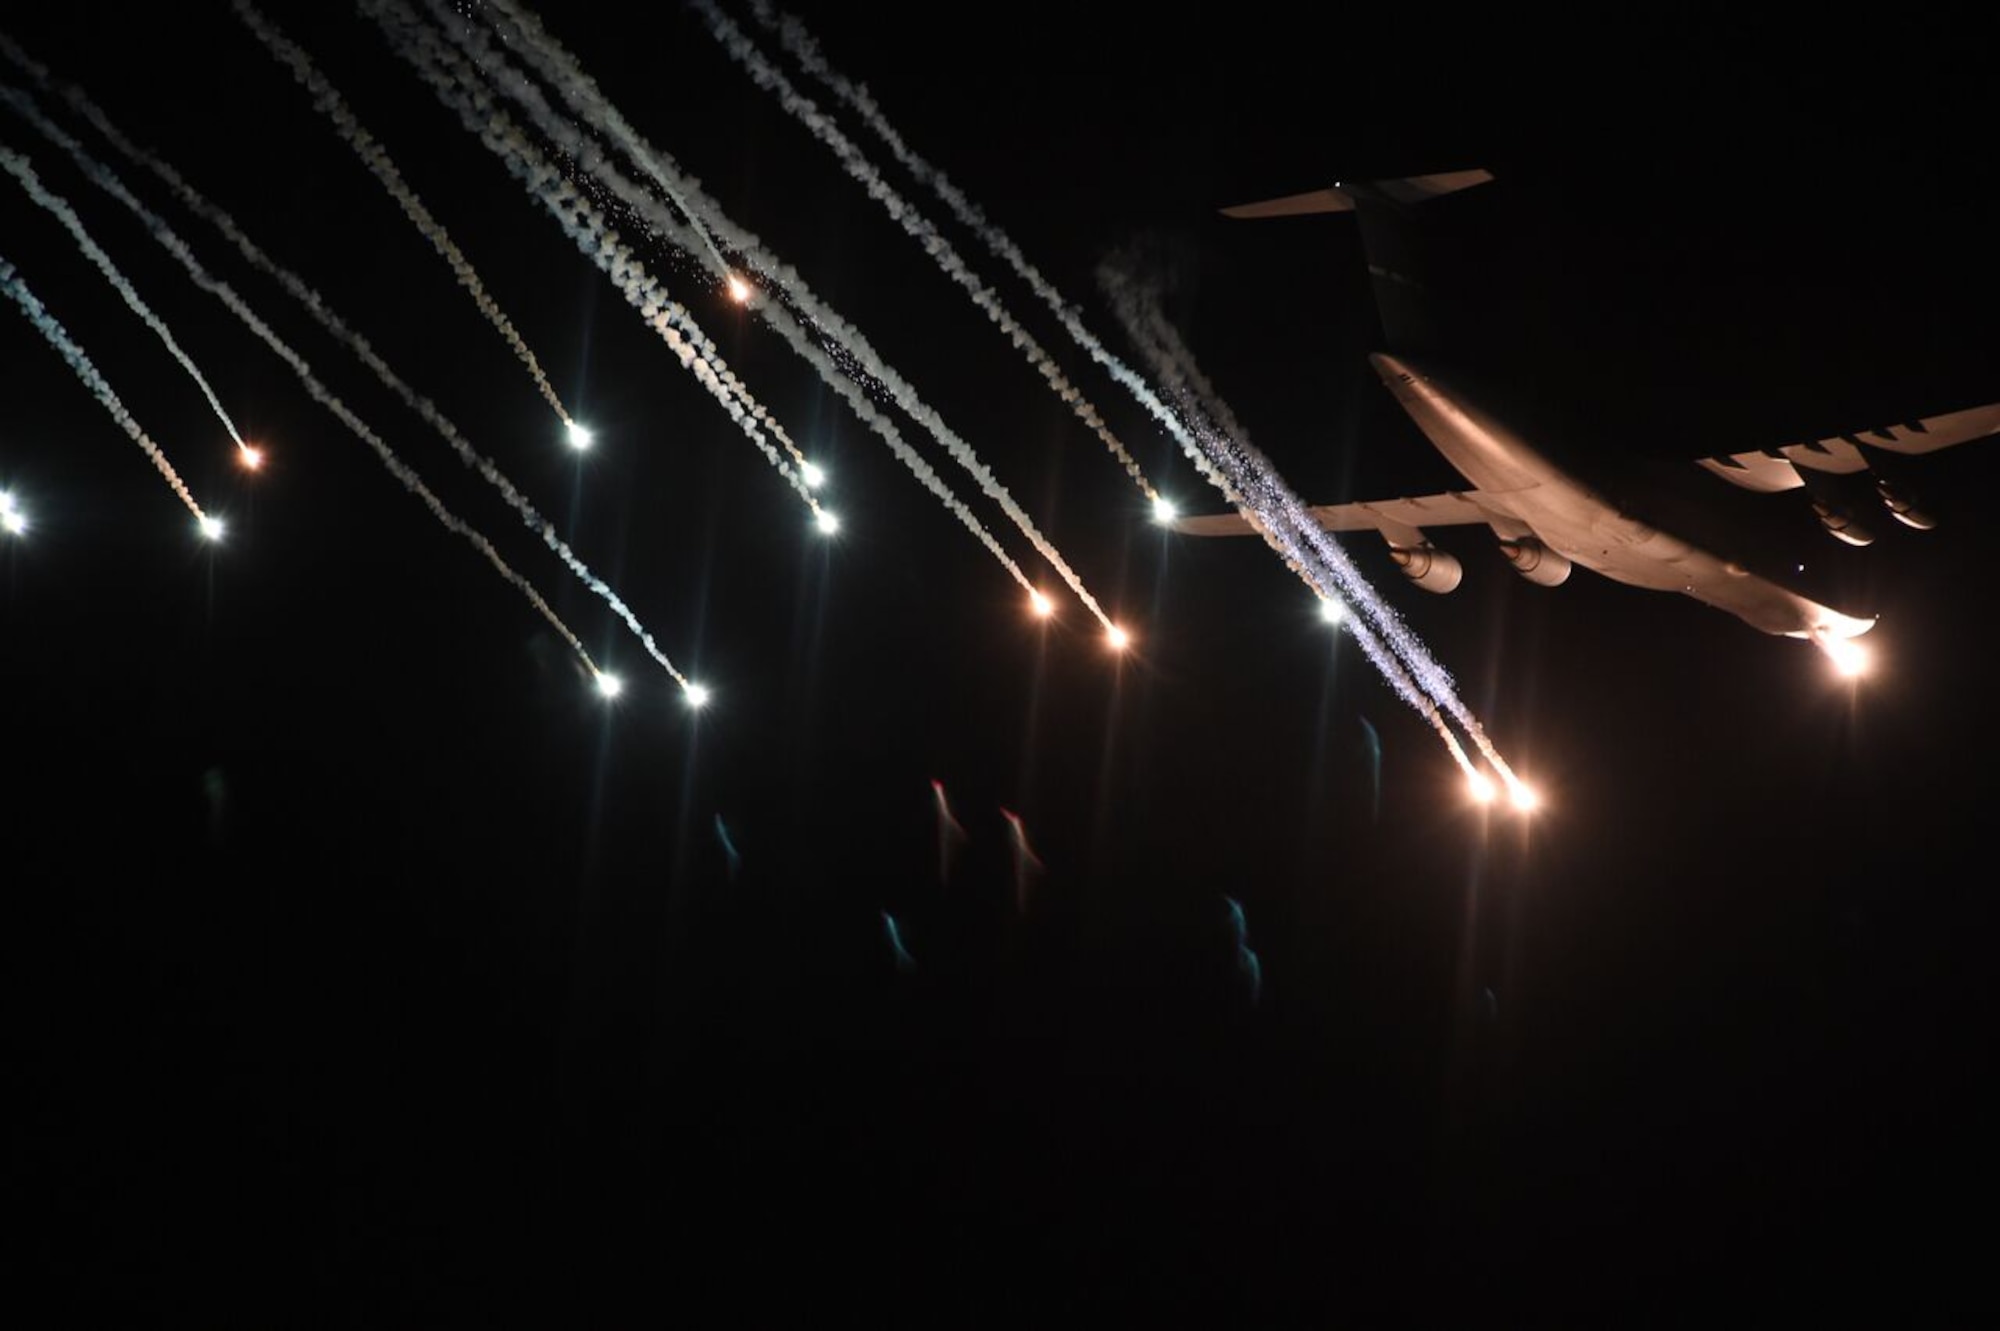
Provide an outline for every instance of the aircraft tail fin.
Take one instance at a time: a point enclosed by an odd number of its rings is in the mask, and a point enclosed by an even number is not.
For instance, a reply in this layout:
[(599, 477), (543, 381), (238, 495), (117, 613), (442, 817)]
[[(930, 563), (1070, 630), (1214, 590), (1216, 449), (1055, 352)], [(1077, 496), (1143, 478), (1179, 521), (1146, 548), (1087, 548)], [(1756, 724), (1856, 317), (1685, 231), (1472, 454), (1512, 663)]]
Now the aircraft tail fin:
[(1388, 350), (1400, 353), (1436, 351), (1440, 338), (1438, 313), (1426, 279), (1432, 246), (1422, 219), (1413, 212), (1419, 205), (1493, 180), (1491, 172), (1479, 168), (1367, 182), (1337, 182), (1331, 187), (1220, 210), (1231, 218), (1253, 219), (1351, 212), (1356, 215)]

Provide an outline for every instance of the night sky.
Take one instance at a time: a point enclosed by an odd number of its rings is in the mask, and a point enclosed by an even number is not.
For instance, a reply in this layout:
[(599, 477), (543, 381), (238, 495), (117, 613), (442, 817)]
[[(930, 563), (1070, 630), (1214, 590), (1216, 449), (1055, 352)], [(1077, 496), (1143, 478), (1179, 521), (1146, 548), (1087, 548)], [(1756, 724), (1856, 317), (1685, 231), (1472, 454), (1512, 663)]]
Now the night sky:
[[(1438, 532), (1467, 575), (1447, 598), (1405, 584), (1373, 536), (1344, 539), (1546, 804), (1530, 820), (1472, 806), (1450, 757), (1263, 543), (1167, 535), (1105, 449), (834, 160), (679, 7), (569, 6), (544, 16), (624, 112), (859, 328), (977, 450), (1137, 642), (1121, 660), (1073, 598), (1044, 626), (1000, 567), (791, 351), (684, 263), (643, 251), (757, 395), (832, 475), (833, 541), (618, 293), (359, 17), (338, 7), (276, 8), (462, 246), (598, 445), (582, 456), (437, 256), (225, 4), (16, 6), (5, 30), (227, 209), (501, 465), (715, 700), (697, 715), (628, 633), (414, 416), (150, 178), (87, 140), (455, 510), (493, 540), (627, 689), (608, 705), (558, 636), (131, 220), (14, 115), (5, 130), (160, 313), (270, 464), (250, 477), (194, 384), (11, 177), (0, 192), (0, 248), (230, 532), (211, 547), (134, 446), (13, 306), (0, 312), (0, 477), (33, 524), (0, 544), (0, 864), (16, 1281), (78, 1324), (179, 1313), (216, 1325), (1079, 1320), (1085, 1316), (1245, 1325), (1667, 1320), (1696, 1310), (1941, 1312), (1976, 1289), (1991, 1185), (1990, 647), (2000, 454), (1989, 441), (1922, 460), (1930, 534), (1866, 513), (1880, 540), (1856, 551), (1821, 532), (1801, 494), (1737, 494), (1689, 461), (2000, 400), (2000, 170), (1971, 43), (1946, 28), (1805, 29), (1683, 10), (1619, 27), (1216, 5), (1172, 21), (1157, 9), (806, 7), (824, 49), (1124, 353), (1093, 271), (1117, 251), (1161, 274), (1170, 316), (1255, 441), (1310, 503), (1459, 487), (1364, 364), (1381, 337), (1349, 220), (1228, 221), (1217, 208), (1351, 180), (1485, 165), (1497, 182), (1452, 203), (1470, 321), (1464, 353), (1578, 466), (1671, 465), (1843, 611), (1879, 617), (1869, 680), (1700, 604), (1576, 575), (1554, 591), (1524, 583), (1477, 528)], [(918, 184), (888, 170), (1082, 386), (1161, 489), (1198, 512), (1225, 507), (1163, 432)], [(1061, 584), (919, 429), (904, 430), (1040, 584)], [(935, 780), (965, 831), (941, 875)], [(1240, 965), (1229, 901), (1240, 903), (1262, 987)], [(1017, 874), (1009, 812), (1041, 864)]]

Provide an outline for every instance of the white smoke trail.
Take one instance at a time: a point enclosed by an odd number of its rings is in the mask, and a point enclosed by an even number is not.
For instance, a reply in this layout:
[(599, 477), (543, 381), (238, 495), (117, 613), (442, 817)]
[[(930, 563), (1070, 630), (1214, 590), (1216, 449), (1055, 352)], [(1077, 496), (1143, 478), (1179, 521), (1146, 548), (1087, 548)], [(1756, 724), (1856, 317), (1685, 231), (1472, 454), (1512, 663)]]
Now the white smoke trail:
[[(369, 446), (387, 469), (430, 509), (439, 522), (474, 545), (506, 580), (516, 587), (572, 648), (596, 677), (602, 674), (578, 638), (526, 579), (509, 566), (489, 540), (448, 510), (442, 502), (396, 454), (313, 375), (307, 362), (268, 327), (228, 284), (212, 277), (165, 222), (141, 207), (141, 216), (156, 240), (181, 263), (195, 283), (221, 300), (245, 325), (291, 367), (309, 393)], [(199, 515), (199, 511), (170, 473), (179, 493)]]
[[(1332, 571), (1355, 603), (1385, 631), (1398, 655), (1423, 685), (1426, 693), (1457, 719), (1512, 791), (1520, 785), (1516, 777), (1486, 735), (1482, 725), (1458, 697), (1454, 679), (1362, 578), (1335, 540), (1317, 522), (1288, 488), (1282, 488), (1283, 511)], [(1157, 351), (1156, 366), (1162, 381), (1180, 385), (1197, 418), (1204, 417), (1215, 425), (1214, 442), (1239, 448), (1250, 466), (1277, 476), (1268, 459), (1249, 442), (1249, 436), (1160, 309), (1155, 298), (1135, 300), (1135, 311)], [(1356, 595), (1351, 579), (1366, 595)]]
[[(1346, 625), (1371, 661), (1400, 696), (1431, 722), (1462, 769), (1472, 775), (1470, 761), (1437, 710), (1441, 707), (1459, 721), (1512, 788), (1518, 784), (1470, 712), (1457, 697), (1448, 676), (1377, 596), (1241, 429), (1230, 412), (1218, 420), (1208, 414), (1212, 406), (1228, 412), (1204, 377), (1198, 390), (1191, 376), (1199, 376), (1185, 347), (1159, 308), (1156, 291), (1144, 290), (1108, 265), (1100, 270), (1115, 311), (1165, 387), (1176, 393), (1203, 456), (1228, 483), (1217, 486), (1250, 524), (1315, 592), (1362, 610), (1388, 640), (1385, 644), (1365, 623), (1349, 620)], [(1411, 646), (1421, 655), (1412, 660)]]
[(157, 444), (139, 426), (93, 363), (33, 294), (12, 264), (0, 255), (0, 285), (128, 435), (143, 450), (174, 493), (205, 528), (210, 521)]
[(926, 252), (987, 316), (1042, 376), (1050, 388), (1097, 436), (1151, 503), (1160, 498), (1136, 461), (1080, 389), (1070, 381), (1050, 355), (1002, 303), (997, 293), (972, 272), (953, 246), (913, 204), (892, 188), (866, 156), (811, 99), (804, 96), (759, 50), (753, 41), (710, 0), (692, 0), (692, 5), (708, 22), (712, 35), (749, 74), (755, 84), (774, 95), (782, 106), (833, 152), (844, 168)]
[[(443, 101), (550, 213), (581, 252), (598, 265), (688, 369), (826, 526), (827, 519), (803, 477), (804, 456), (729, 368), (686, 309), (667, 295), (604, 217), (503, 114), (493, 110), (475, 74), (456, 65), (455, 58), (404, 5), (386, 6), (381, 0), (360, 0), (359, 7), (391, 36), (391, 44)], [(779, 439), (791, 459), (787, 462), (765, 437), (766, 427)]]
[[(537, 20), (508, 0), (496, 5), (520, 33), (519, 50), (583, 120), (609, 134), (675, 203), (773, 284), (868, 377), (882, 386), (911, 418), (922, 424), (998, 504), (1110, 634), (1115, 626), (1072, 568), (975, 453), (853, 327), (816, 296), (794, 269), (776, 259), (756, 236), (740, 228), (669, 157), (650, 147), (609, 103), (571, 55), (546, 34)], [(439, 23), (473, 54), (480, 69), (527, 110), (539, 129), (560, 144), (581, 144), (577, 129), (561, 121), (526, 81), (509, 73), (479, 32), (434, 4)], [(592, 149), (577, 152), (595, 178), (671, 238), (677, 228), (658, 205)], [(803, 332), (791, 331), (782, 310), (759, 298), (754, 307), (860, 412), (859, 396), (831, 371), (827, 358), (809, 354)], [(998, 547), (955, 498), (945, 502), (997, 555)], [(885, 433), (897, 455), (909, 464), (911, 455)], [(718, 277), (730, 275), (719, 255), (713, 255)], [(1024, 587), (1032, 587), (1011, 563), (1009, 570)], [(364, 8), (378, 9), (382, 0), (363, 0)], [(872, 412), (863, 418), (882, 432)], [(946, 494), (926, 481), (941, 500)]]
[[(34, 201), (57, 218), (71, 235), (81, 251), (99, 269), (129, 307), (150, 327), (199, 388), (240, 451), (249, 448), (204, 376), (161, 319), (139, 296), (135, 288), (91, 237), (67, 202), (46, 190), (25, 157), (0, 144), (0, 165), (12, 174)], [(0, 99), (6, 99), (14, 90), (0, 86)]]
[(278, 60), (286, 64), (311, 95), (315, 108), (327, 117), (344, 140), (400, 206), (404, 214), (446, 261), (481, 313), (506, 342), (529, 373), (541, 395), (567, 427), (576, 426), (530, 347), (487, 289), (470, 262), (404, 178), (383, 147), (360, 122), (338, 92), (312, 62), (305, 51), (272, 26), (248, 0), (232, 0), (239, 18)]
[[(1400, 658), (1422, 684), (1426, 693), (1463, 725), (1476, 746), (1500, 774), (1511, 791), (1520, 791), (1519, 780), (1487, 736), (1481, 723), (1458, 696), (1452, 677), (1362, 578), (1335, 540), (1320, 526), (1293, 493), (1279, 481), (1276, 488), (1282, 511), (1340, 582), (1344, 590), (1385, 633)], [(1159, 350), (1157, 362), (1162, 379), (1183, 384), (1185, 399), (1217, 426), (1213, 437), (1240, 450), (1251, 467), (1277, 477), (1268, 459), (1249, 442), (1247, 433), (1198, 366), (1154, 300), (1144, 310), (1147, 326)]]
[(995, 224), (941, 170), (911, 149), (890, 123), (865, 88), (835, 72), (819, 51), (816, 42), (797, 19), (787, 14), (773, 23), (769, 0), (750, 0), (753, 13), (766, 28), (775, 28), (785, 49), (863, 120), (904, 167), (936, 193), (956, 219), (976, 234), (989, 250), (1029, 286), (1082, 349), (1124, 387), (1186, 448), (1190, 442), (1182, 437), (1171, 409), (1154, 394), (1150, 386), (1082, 324), (1079, 314), (1028, 259), (1007, 233)]
[[(151, 167), (188, 207), (220, 230), (252, 265), (272, 276), (331, 334), (359, 358), (389, 388), (436, 429), (463, 462), (495, 488), (531, 530), (535, 531), (581, 582), (616, 612), (653, 658), (685, 689), (690, 682), (660, 650), (652, 635), (617, 594), (588, 568), (490, 458), (479, 453), (429, 399), (416, 392), (325, 304), (320, 295), (289, 270), (274, 262), (239, 229), (231, 217), (187, 184), (169, 166), (129, 142), (79, 90), (71, 89), (71, 101), (85, 105), (100, 130), (127, 156)], [(80, 170), (150, 226), (159, 219), (129, 191), (115, 173), (91, 156), (75, 138), (47, 119), (28, 96), (0, 84), (0, 98), (73, 159)]]
[[(906, 443), (896, 425), (875, 406), (851, 376), (803, 328), (785, 307), (760, 300), (753, 305), (760, 319), (773, 329), (849, 404), (859, 418), (882, 438), (894, 454), (961, 524), (978, 539), (1023, 589), (1033, 595), (1038, 591), (1019, 566), (923, 457)], [(555, 113), (533, 86), (513, 73), (496, 54), (488, 52), (474, 58), (515, 97), (544, 133), (575, 160), (593, 162), (598, 176), (644, 222), (684, 251), (692, 253), (691, 239), (707, 240), (707, 233), (682, 227), (657, 201), (613, 168), (597, 160), (595, 150), (578, 128)], [(729, 270), (718, 253), (713, 259), (722, 274)], [(488, 124), (500, 114), (486, 110)]]

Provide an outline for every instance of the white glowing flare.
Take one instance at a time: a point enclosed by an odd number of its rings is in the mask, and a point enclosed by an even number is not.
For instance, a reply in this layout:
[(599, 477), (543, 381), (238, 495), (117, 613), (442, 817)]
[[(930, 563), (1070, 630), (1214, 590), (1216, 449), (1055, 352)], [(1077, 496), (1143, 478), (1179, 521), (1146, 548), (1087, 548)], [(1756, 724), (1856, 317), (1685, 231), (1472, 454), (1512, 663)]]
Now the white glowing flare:
[(570, 447), (579, 452), (589, 449), (594, 441), (594, 434), (589, 428), (575, 421), (569, 421), (566, 426), (566, 438)]
[(1153, 504), (1153, 516), (1155, 521), (1163, 526), (1172, 523), (1178, 516), (1178, 508), (1171, 500), (1164, 497), (1156, 497)]
[(699, 684), (690, 682), (684, 686), (685, 699), (690, 708), (698, 709), (702, 707), (710, 700), (711, 694), (707, 688)]
[(825, 483), (826, 473), (821, 467), (810, 461), (805, 461), (801, 467), (801, 478), (808, 489), (816, 489)]
[(246, 470), (255, 471), (260, 469), (265, 460), (264, 453), (256, 447), (245, 443), (239, 447), (238, 461)]
[(199, 519), (199, 527), (203, 536), (212, 541), (220, 540), (225, 532), (225, 525), (221, 519), (208, 515), (202, 515)]
[(1516, 782), (1510, 788), (1510, 799), (1515, 809), (1524, 813), (1532, 811), (1539, 807), (1540, 798), (1532, 788), (1522, 783)]
[(1051, 616), (1054, 611), (1054, 604), (1046, 595), (1039, 591), (1032, 591), (1030, 598), (1032, 611), (1037, 617), (1046, 618)]
[(1846, 678), (1858, 678), (1867, 672), (1870, 662), (1869, 652), (1862, 645), (1849, 639), (1822, 637), (1816, 641), (1832, 662), (1838, 674)]
[(746, 282), (739, 277), (732, 274), (728, 279), (727, 285), (730, 297), (740, 304), (748, 304), (754, 289)]
[(10, 503), (0, 508), (0, 527), (10, 534), (17, 535), (24, 533), (28, 525), (25, 516)]
[(617, 676), (608, 672), (599, 671), (595, 679), (596, 687), (601, 696), (607, 699), (616, 698), (623, 691), (623, 681)]
[(1107, 639), (1112, 648), (1117, 651), (1124, 651), (1130, 645), (1130, 636), (1123, 628), (1113, 624), (1107, 631)]
[(1340, 602), (1332, 598), (1322, 598), (1319, 607), (1320, 617), (1329, 624), (1336, 624), (1340, 622), (1345, 614), (1344, 609)]
[(1482, 804), (1489, 804), (1497, 797), (1498, 791), (1492, 780), (1481, 773), (1472, 772), (1467, 775), (1471, 794), (1474, 800)]
[(821, 532), (830, 535), (836, 533), (840, 526), (840, 520), (837, 515), (829, 511), (822, 509), (817, 511), (815, 520), (818, 528)]

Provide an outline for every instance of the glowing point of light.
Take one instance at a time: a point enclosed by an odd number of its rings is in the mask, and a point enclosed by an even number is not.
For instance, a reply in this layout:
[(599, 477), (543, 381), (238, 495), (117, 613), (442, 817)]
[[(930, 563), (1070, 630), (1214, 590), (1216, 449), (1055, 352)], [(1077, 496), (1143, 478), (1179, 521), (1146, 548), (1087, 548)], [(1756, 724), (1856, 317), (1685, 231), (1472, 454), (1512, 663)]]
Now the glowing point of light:
[(225, 526), (222, 520), (216, 517), (208, 515), (202, 515), (199, 519), (199, 527), (203, 536), (210, 540), (220, 540), (224, 533)]
[(570, 447), (579, 452), (589, 449), (594, 441), (594, 434), (590, 429), (575, 421), (569, 421), (566, 425), (566, 438)]
[(748, 304), (754, 289), (741, 278), (733, 274), (728, 277), (727, 287), (730, 297), (740, 304)]
[(1532, 788), (1516, 781), (1511, 787), (1510, 796), (1514, 808), (1522, 812), (1531, 812), (1539, 806), (1539, 797)]
[(1497, 790), (1493, 782), (1482, 773), (1475, 772), (1467, 774), (1472, 798), (1480, 804), (1490, 804), (1497, 796)]
[(1322, 619), (1329, 624), (1338, 624), (1344, 616), (1344, 609), (1340, 602), (1330, 597), (1320, 599), (1319, 611)]
[(685, 699), (690, 708), (698, 709), (702, 707), (710, 700), (711, 694), (707, 688), (699, 684), (690, 682), (684, 686)]
[(1824, 641), (1822, 645), (1840, 675), (1847, 678), (1857, 678), (1866, 673), (1869, 665), (1869, 655), (1865, 647), (1850, 640), (1832, 639)]
[(245, 469), (255, 471), (260, 469), (265, 459), (263, 451), (254, 446), (246, 444), (239, 446), (238, 460)]
[(810, 461), (805, 461), (801, 467), (801, 476), (804, 483), (809, 489), (815, 489), (823, 485), (826, 479), (826, 473), (821, 467)]
[(622, 692), (623, 686), (622, 680), (617, 676), (608, 672), (601, 671), (596, 674), (595, 681), (597, 691), (606, 699), (616, 698)]
[(1112, 648), (1117, 651), (1124, 651), (1130, 645), (1130, 636), (1125, 630), (1115, 624), (1107, 629), (1107, 639)]
[(1036, 616), (1044, 618), (1050, 617), (1054, 611), (1054, 606), (1052, 601), (1040, 591), (1033, 591), (1030, 596), (1031, 608)]
[(1153, 515), (1155, 522), (1164, 525), (1171, 524), (1178, 515), (1178, 508), (1171, 500), (1164, 497), (1156, 497), (1153, 504)]
[(817, 511), (815, 520), (818, 528), (821, 532), (830, 535), (836, 533), (840, 526), (840, 520), (837, 515), (829, 511), (822, 509)]
[(26, 517), (10, 504), (0, 509), (0, 527), (11, 534), (18, 535), (25, 532), (27, 526)]

